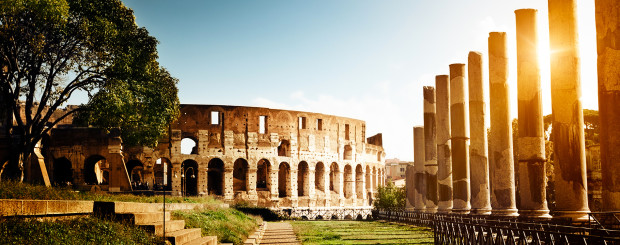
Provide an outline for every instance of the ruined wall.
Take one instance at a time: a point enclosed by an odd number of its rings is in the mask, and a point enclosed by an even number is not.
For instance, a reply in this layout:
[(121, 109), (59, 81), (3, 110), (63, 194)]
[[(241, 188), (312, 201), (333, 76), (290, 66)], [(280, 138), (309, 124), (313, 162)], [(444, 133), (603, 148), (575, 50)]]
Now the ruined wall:
[[(271, 207), (331, 207), (370, 206), (377, 186), (384, 180), (383, 172), (385, 157), (380, 134), (367, 139), (365, 133), (365, 121), (315, 113), (252, 107), (207, 105), (182, 105), (180, 117), (170, 127), (168, 136), (160, 140), (158, 146), (153, 149), (146, 147), (134, 147), (122, 149), (123, 159), (127, 177), (134, 185), (133, 189), (160, 189), (165, 179), (173, 195), (215, 195), (229, 202), (240, 201)], [(72, 140), (66, 133), (76, 128), (55, 129), (56, 134), (52, 136), (52, 157), (70, 163), (73, 183), (81, 186), (106, 185), (104, 171), (110, 173), (108, 149), (110, 144), (104, 140), (106, 136), (102, 134), (78, 137), (82, 140)], [(93, 167), (93, 159), (103, 161)], [(98, 155), (92, 159), (87, 164), (87, 158)], [(97, 172), (93, 178), (93, 171)]]

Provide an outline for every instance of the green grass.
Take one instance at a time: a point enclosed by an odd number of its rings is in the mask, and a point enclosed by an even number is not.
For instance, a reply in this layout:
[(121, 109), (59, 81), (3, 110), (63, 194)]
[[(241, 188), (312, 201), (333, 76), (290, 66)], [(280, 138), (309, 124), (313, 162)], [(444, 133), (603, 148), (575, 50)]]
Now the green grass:
[(172, 214), (174, 219), (181, 219), (185, 220), (186, 228), (202, 228), (202, 236), (217, 236), (219, 243), (227, 243), (242, 244), (249, 235), (255, 231), (258, 226), (262, 221), (259, 217), (249, 216), (235, 209), (229, 208), (214, 208), (212, 209), (208, 209), (188, 211), (174, 211)]
[(110, 221), (93, 217), (86, 217), (69, 220), (45, 221), (15, 219), (0, 220), (0, 243), (5, 244), (107, 244), (163, 244), (161, 237), (155, 237), (147, 232), (132, 225)]
[[(13, 181), (4, 180), (0, 182), (0, 199), (17, 199), (40, 200), (80, 200), (103, 201), (141, 202), (144, 203), (160, 203), (164, 200), (162, 196), (144, 196), (129, 194), (111, 194), (102, 192), (78, 191), (67, 188), (48, 187), (41, 185), (35, 185)], [(174, 197), (166, 196), (166, 203), (212, 203), (215, 205), (221, 202), (211, 197)]]
[(429, 228), (393, 224), (376, 221), (290, 221), (295, 232), (303, 244), (433, 244), (433, 235)]

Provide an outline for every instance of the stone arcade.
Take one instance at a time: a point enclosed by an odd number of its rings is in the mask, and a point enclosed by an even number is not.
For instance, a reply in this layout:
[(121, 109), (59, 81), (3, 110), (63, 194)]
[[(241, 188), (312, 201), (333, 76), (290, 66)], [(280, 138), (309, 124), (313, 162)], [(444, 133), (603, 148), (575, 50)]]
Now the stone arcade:
[(179, 119), (169, 127), (169, 137), (161, 139), (154, 149), (146, 147), (123, 147), (118, 132), (107, 133), (97, 128), (81, 128), (66, 124), (53, 129), (43, 152), (51, 181), (58, 185), (70, 184), (82, 190), (99, 189), (112, 192), (162, 190), (165, 183), (172, 195), (204, 196), (213, 195), (228, 202), (244, 202), (267, 207), (297, 217), (312, 219), (348, 219), (365, 218), (370, 214), (372, 201), (378, 186), (384, 184), (384, 152), (381, 133), (366, 139), (365, 121), (315, 113), (239, 106), (197, 105), (182, 105)]

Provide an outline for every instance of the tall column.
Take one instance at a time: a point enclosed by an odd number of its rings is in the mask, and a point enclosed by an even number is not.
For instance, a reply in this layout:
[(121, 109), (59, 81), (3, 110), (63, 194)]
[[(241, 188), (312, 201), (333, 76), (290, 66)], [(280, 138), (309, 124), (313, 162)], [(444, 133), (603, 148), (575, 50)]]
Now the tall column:
[(551, 55), (551, 85), (553, 124), (552, 140), (554, 144), (554, 161), (556, 209), (554, 215), (581, 220), (588, 219), (587, 177), (586, 168), (583, 113), (581, 99), (580, 62), (578, 43), (576, 0), (548, 0), (549, 14), (550, 49), (554, 51)]
[(424, 163), (425, 163), (424, 131), (424, 127), (419, 127), (414, 127), (414, 160), (415, 182), (415, 211), (425, 211), (425, 190), (426, 188)]
[(406, 170), (406, 180), (405, 178), (406, 184), (405, 188), (406, 194), (406, 210), (414, 210), (415, 200), (415, 173), (414, 166), (412, 165), (407, 165)]
[(471, 192), (471, 208), (473, 213), (478, 214), (491, 214), (489, 186), (488, 157), (488, 153), (487, 130), (485, 121), (486, 111), (486, 104), (484, 100), (484, 91), (482, 59), (482, 54), (478, 52), (470, 52), (468, 58), (469, 101), (470, 130), (471, 138), (470, 150)]
[(451, 138), (450, 119), (450, 90), (449, 75), (438, 75), (436, 78), (436, 120), (437, 133), (436, 137), (437, 145), (437, 156), (438, 170), (437, 174), (438, 188), (438, 212), (446, 213), (451, 211), (453, 203), (452, 178)]
[(521, 9), (515, 11), (516, 19), (517, 51), (517, 77), (518, 99), (518, 137), (519, 185), (520, 203), (519, 212), (520, 216), (546, 218), (550, 217), (546, 199), (545, 149), (542, 108), (542, 98), (540, 82), (540, 72), (538, 60), (537, 9)]
[(510, 97), (508, 79), (508, 57), (506, 36), (506, 32), (491, 32), (488, 39), (489, 61), (490, 116), (490, 118), (489, 153), (490, 159), (489, 168), (491, 188), (491, 206), (493, 215), (508, 216), (517, 216), (515, 186), (513, 147), (512, 128), (512, 122), (510, 116)]
[(470, 186), (469, 132), (468, 105), (466, 100), (467, 94), (467, 83), (465, 75), (465, 64), (450, 64), (450, 94), (451, 132), (452, 136), (451, 140), (452, 148), (453, 192), (453, 207), (452, 212), (465, 214), (469, 213), (471, 208), (470, 201), (471, 197)]
[(425, 153), (425, 167), (426, 189), (426, 211), (432, 213), (437, 212), (438, 207), (437, 206), (438, 197), (437, 192), (437, 170), (438, 172), (437, 159), (436, 132), (436, 127), (435, 116), (436, 112), (435, 103), (435, 88), (431, 86), (423, 86), (424, 108), (424, 133), (425, 147), (424, 145)]
[(620, 211), (620, 151), (617, 149), (620, 144), (620, 96), (620, 54), (620, 12), (620, 2), (616, 0), (595, 0), (596, 21), (598, 54), (598, 87), (600, 124), (601, 165), (602, 175), (602, 205), (604, 211)]

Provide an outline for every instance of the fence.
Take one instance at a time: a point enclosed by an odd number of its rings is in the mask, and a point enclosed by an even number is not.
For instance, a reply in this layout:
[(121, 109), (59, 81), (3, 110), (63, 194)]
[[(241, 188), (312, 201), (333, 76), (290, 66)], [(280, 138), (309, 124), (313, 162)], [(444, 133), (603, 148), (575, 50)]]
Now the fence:
[(380, 219), (428, 227), (433, 228), (435, 244), (620, 244), (620, 230), (606, 229), (600, 224), (593, 224), (593, 220), (580, 223), (572, 223), (565, 220), (549, 220), (541, 219), (535, 220), (531, 219), (525, 220), (514, 217), (510, 218), (504, 217), (480, 215), (436, 214), (402, 210), (374, 210), (373, 216)]

